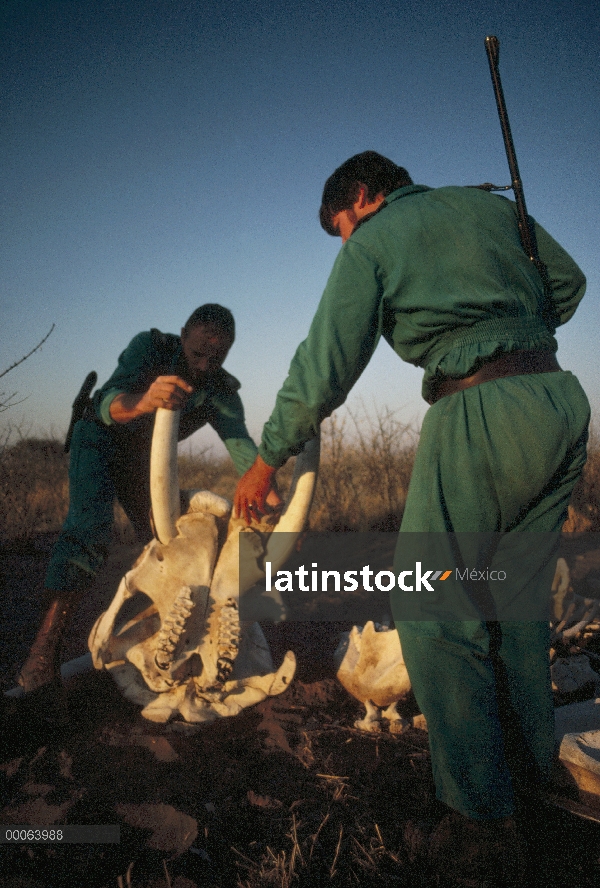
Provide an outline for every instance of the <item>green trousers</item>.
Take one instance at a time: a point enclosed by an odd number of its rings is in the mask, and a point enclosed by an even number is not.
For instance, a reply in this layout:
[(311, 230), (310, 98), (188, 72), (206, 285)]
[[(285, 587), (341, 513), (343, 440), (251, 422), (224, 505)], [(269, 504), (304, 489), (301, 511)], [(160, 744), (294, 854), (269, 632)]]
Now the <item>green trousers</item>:
[(80, 420), (75, 426), (71, 443), (69, 471), (69, 511), (58, 540), (53, 550), (46, 577), (46, 588), (58, 591), (81, 589), (90, 585), (105, 561), (111, 540), (114, 520), (113, 503), (118, 499), (132, 523), (139, 541), (146, 542), (153, 536), (149, 521), (150, 507), (149, 484), (149, 442), (132, 438), (129, 446), (108, 428), (92, 421)]
[[(560, 531), (574, 486), (585, 464), (590, 404), (576, 378), (567, 371), (506, 378), (488, 382), (442, 399), (429, 409), (424, 421), (396, 552), (396, 573), (404, 566), (409, 535), (466, 533), (480, 536), (528, 532), (551, 535)], [(515, 787), (523, 780), (546, 780), (549, 776), (554, 747), (554, 716), (549, 670), (549, 622), (512, 619), (400, 620), (403, 613), (399, 589), (393, 592), (391, 605), (416, 699), (428, 723), (433, 772), (438, 799), (474, 819), (502, 818), (514, 813)], [(547, 546), (539, 546), (538, 563), (529, 580), (515, 588), (505, 583), (496, 595), (500, 615), (507, 599), (538, 595), (545, 588), (549, 599), (554, 562)]]

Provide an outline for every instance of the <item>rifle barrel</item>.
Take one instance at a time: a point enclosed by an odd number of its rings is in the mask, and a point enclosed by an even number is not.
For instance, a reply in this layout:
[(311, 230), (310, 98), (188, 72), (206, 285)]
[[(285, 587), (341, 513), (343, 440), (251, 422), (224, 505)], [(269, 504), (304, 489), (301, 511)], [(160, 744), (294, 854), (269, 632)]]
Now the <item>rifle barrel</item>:
[(516, 205), (520, 238), (524, 251), (536, 267), (541, 276), (546, 294), (549, 295), (551, 288), (546, 267), (539, 256), (535, 231), (528, 214), (513, 141), (499, 70), (499, 42), (497, 36), (490, 35), (485, 37), (485, 44), (500, 123), (502, 131)]

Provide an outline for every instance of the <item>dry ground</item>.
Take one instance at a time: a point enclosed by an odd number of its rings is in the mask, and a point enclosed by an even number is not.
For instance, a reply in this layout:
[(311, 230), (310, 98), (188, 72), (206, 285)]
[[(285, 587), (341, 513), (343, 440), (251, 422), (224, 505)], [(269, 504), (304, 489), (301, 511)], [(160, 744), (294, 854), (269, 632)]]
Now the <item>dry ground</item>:
[[(0, 885), (10, 888), (115, 888), (130, 885), (140, 888), (249, 888), (256, 886), (429, 886), (432, 878), (411, 862), (402, 837), (405, 820), (419, 816), (433, 796), (426, 733), (412, 729), (401, 735), (365, 735), (352, 727), (361, 709), (335, 681), (331, 657), (342, 625), (296, 622), (267, 628), (277, 666), (286, 648), (294, 649), (298, 658), (297, 678), (285, 695), (267, 700), (237, 718), (214, 723), (192, 733), (143, 721), (138, 711), (120, 698), (108, 675), (90, 674), (74, 681), (69, 688), (71, 720), (66, 729), (51, 731), (34, 726), (22, 716), (5, 716), (1, 742), (0, 771), (3, 786), (0, 819), (4, 824), (121, 824), (121, 841), (119, 845), (3, 846)], [(600, 880), (600, 827), (547, 807), (530, 820), (530, 886), (590, 888)], [(1, 675), (5, 687), (13, 682), (15, 669), (32, 638), (37, 617), (30, 593), (41, 587), (52, 536), (41, 536), (23, 548), (4, 549), (2, 567)], [(90, 625), (111, 599), (118, 578), (134, 559), (134, 547), (114, 550), (111, 565), (80, 612), (69, 639), (67, 657), (83, 654)]]

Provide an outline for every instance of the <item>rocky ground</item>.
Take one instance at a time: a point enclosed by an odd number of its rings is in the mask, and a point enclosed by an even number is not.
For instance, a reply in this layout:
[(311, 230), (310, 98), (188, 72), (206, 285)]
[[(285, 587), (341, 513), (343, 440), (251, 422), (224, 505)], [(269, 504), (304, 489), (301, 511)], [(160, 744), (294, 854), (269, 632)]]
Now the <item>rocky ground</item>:
[[(5, 713), (0, 748), (1, 799), (0, 820), (3, 824), (120, 824), (121, 844), (52, 845), (3, 845), (1, 885), (10, 888), (117, 888), (129, 885), (139, 888), (246, 888), (257, 886), (430, 886), (433, 880), (412, 857), (403, 839), (405, 821), (419, 816), (433, 797), (426, 732), (410, 729), (401, 734), (365, 734), (352, 727), (361, 710), (336, 681), (331, 656), (343, 625), (304, 621), (267, 628), (276, 666), (288, 648), (298, 657), (297, 677), (283, 696), (268, 699), (242, 715), (189, 731), (182, 725), (157, 726), (142, 719), (137, 708), (123, 701), (107, 674), (93, 673), (74, 680), (68, 689), (70, 722), (63, 728), (40, 727), (22, 711)], [(600, 880), (600, 827), (551, 807), (540, 807), (525, 825), (530, 837), (529, 882), (531, 886), (590, 888)], [(40, 586), (52, 538), (42, 538), (22, 549), (4, 549), (2, 567), (3, 595), (1, 673), (4, 686), (12, 684), (16, 666), (30, 642), (37, 617), (30, 592)], [(72, 629), (67, 652), (69, 658), (84, 653), (88, 629), (115, 592), (114, 577), (133, 559), (134, 550), (120, 549)], [(405, 715), (415, 713), (414, 703), (407, 701)]]

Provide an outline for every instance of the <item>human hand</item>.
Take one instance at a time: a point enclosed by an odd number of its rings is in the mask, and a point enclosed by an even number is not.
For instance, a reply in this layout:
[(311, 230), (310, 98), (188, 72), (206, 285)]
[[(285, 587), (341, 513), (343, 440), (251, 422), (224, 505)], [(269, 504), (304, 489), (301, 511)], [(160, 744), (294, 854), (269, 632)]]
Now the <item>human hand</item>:
[(142, 398), (139, 406), (146, 408), (143, 412), (153, 412), (159, 408), (174, 410), (180, 410), (185, 404), (189, 396), (194, 390), (190, 384), (178, 376), (159, 376), (151, 385)]
[(159, 376), (142, 395), (122, 393), (116, 396), (110, 404), (109, 410), (112, 420), (118, 423), (128, 423), (145, 414), (152, 414), (159, 408), (174, 410), (180, 410), (183, 406), (194, 389), (189, 383), (177, 376)]
[(234, 517), (243, 517), (247, 525), (254, 520), (258, 520), (272, 508), (278, 508), (281, 502), (275, 483), (276, 469), (266, 464), (258, 454), (252, 466), (241, 478), (236, 489), (234, 500)]

